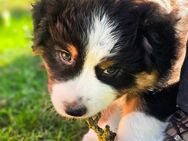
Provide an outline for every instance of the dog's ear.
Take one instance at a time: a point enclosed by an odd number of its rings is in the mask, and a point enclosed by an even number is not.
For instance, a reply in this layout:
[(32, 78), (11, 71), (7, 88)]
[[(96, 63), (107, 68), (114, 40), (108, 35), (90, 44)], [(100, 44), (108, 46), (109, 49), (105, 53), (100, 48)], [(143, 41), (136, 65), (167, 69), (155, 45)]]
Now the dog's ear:
[(33, 6), (32, 12), (34, 33), (34, 44), (32, 48), (33, 48), (33, 52), (36, 54), (40, 54), (40, 49), (37, 47), (41, 46), (42, 43), (45, 39), (45, 35), (46, 37), (48, 33), (45, 28), (46, 28), (45, 22), (46, 20), (45, 16), (47, 11), (46, 12), (45, 1), (43, 0), (36, 2)]
[[(34, 41), (33, 50), (36, 54), (40, 49), (37, 47), (42, 46), (49, 36), (49, 24), (53, 24), (55, 21), (57, 17), (56, 17), (58, 12), (63, 9), (64, 2), (66, 2), (66, 0), (40, 0), (33, 5), (32, 13), (34, 29)], [(50, 23), (51, 22), (53, 23)]]
[(41, 21), (45, 15), (46, 11), (45, 6), (45, 4), (43, 0), (41, 1), (37, 2), (31, 6), (33, 6), (32, 12), (33, 16), (32, 14), (33, 18), (34, 30), (35, 32), (39, 27), (40, 29), (40, 25)]
[(167, 75), (167, 74), (169, 70), (172, 66), (173, 59), (177, 58), (176, 57), (176, 52), (178, 44), (178, 41), (176, 35), (175, 25), (177, 21), (172, 14), (168, 14), (161, 10), (160, 9), (157, 5), (153, 4), (144, 4), (146, 5), (142, 5), (138, 11), (141, 11), (140, 16), (140, 26), (138, 30), (140, 38), (139, 41), (142, 43), (140, 43), (145, 51), (144, 50), (145, 59), (145, 63), (148, 70), (149, 71), (150, 71), (155, 67), (159, 73), (159, 74), (163, 76)]

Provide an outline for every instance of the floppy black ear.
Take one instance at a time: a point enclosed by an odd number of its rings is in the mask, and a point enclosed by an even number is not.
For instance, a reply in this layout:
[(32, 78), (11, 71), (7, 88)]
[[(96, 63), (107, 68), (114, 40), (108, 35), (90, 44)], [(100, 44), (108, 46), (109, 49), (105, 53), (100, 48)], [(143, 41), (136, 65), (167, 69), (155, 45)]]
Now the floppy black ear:
[(143, 12), (140, 18), (141, 23), (139, 31), (140, 29), (141, 37), (140, 35), (141, 40), (140, 40), (143, 47), (145, 51), (145, 63), (149, 71), (152, 67), (153, 65), (158, 71), (161, 76), (167, 75), (168, 71), (172, 67), (173, 61), (176, 57), (176, 52), (178, 45), (178, 41), (176, 35), (175, 25), (177, 20), (176, 20), (172, 14), (167, 14), (154, 4), (145, 4), (147, 5), (142, 5), (140, 10)]
[(66, 0), (40, 0), (34, 4), (33, 7), (32, 11), (34, 30), (34, 49), (38, 47), (37, 46), (43, 45), (49, 35), (49, 30), (48, 32), (50, 22), (55, 22), (54, 20), (56, 19), (57, 13), (63, 9), (63, 2), (66, 2)]
[(40, 23), (46, 12), (45, 7), (44, 1), (40, 1), (36, 3), (33, 5), (32, 13), (33, 11), (32, 15), (33, 13), (32, 17), (33, 16), (34, 32), (35, 31), (40, 27)]
[(40, 46), (45, 39), (46, 39), (45, 36), (47, 36), (48, 32), (45, 30), (47, 30), (46, 27), (45, 23), (46, 24), (45, 20), (46, 20), (45, 16), (47, 11), (46, 12), (45, 2), (46, 1), (42, 0), (37, 2), (33, 5), (32, 14), (33, 19), (34, 33), (34, 40), (33, 51), (37, 50), (38, 46)]

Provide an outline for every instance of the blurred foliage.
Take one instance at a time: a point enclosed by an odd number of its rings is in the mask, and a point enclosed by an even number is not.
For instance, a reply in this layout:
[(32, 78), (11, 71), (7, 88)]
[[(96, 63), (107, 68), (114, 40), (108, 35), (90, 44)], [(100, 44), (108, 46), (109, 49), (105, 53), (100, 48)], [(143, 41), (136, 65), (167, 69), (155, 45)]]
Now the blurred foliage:
[(32, 36), (32, 24), (31, 17), (30, 13), (22, 13), (20, 14), (18, 13), (22, 11), (16, 12), (14, 10), (14, 14), (12, 14), (9, 20), (9, 24), (4, 24), (6, 23), (1, 22), (0, 27), (1, 28), (0, 35), (1, 42), (0, 43), (0, 66), (5, 65), (9, 63), (16, 57), (22, 54), (29, 54), (31, 53), (31, 49), (32, 41), (31, 42)]
[(31, 9), (31, 7), (32, 3), (36, 0), (0, 0), (0, 12), (5, 11), (3, 10), (18, 9), (22, 9), (27, 10)]

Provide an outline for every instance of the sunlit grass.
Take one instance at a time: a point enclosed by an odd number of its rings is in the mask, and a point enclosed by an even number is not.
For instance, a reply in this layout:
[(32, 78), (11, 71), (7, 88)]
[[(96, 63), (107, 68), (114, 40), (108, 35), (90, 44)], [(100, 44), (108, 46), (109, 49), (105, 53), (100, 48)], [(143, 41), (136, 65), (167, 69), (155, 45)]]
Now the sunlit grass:
[(31, 53), (31, 49), (32, 41), (31, 43), (32, 33), (32, 26), (31, 15), (28, 13), (24, 13), (26, 14), (19, 15), (19, 11), (15, 11), (14, 14), (10, 15), (13, 17), (11, 18), (10, 16), (10, 25), (6, 26), (2, 20), (0, 27), (1, 28), (0, 35), (0, 58), (0, 66), (5, 65), (9, 63), (16, 57), (22, 54), (26, 54)]

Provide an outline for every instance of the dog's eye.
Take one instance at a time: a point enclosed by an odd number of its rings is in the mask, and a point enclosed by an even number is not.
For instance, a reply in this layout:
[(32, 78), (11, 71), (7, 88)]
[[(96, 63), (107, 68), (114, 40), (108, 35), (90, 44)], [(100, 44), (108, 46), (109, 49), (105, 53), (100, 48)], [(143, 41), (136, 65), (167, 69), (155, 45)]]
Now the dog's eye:
[(72, 60), (72, 56), (71, 55), (68, 51), (62, 50), (60, 51), (58, 51), (59, 56), (61, 60), (62, 61), (66, 63), (71, 64)]
[(116, 67), (113, 66), (109, 67), (103, 71), (103, 74), (107, 76), (111, 76), (116, 75), (119, 71), (120, 70)]

